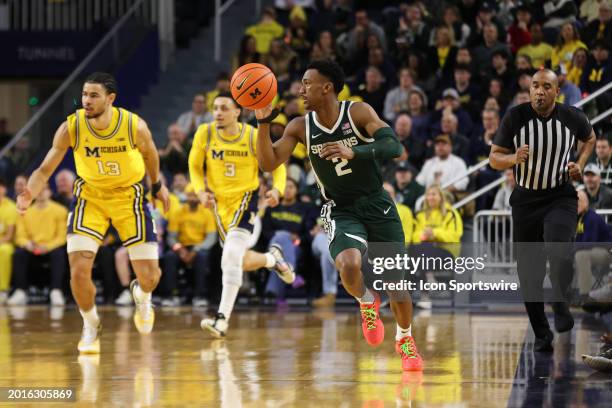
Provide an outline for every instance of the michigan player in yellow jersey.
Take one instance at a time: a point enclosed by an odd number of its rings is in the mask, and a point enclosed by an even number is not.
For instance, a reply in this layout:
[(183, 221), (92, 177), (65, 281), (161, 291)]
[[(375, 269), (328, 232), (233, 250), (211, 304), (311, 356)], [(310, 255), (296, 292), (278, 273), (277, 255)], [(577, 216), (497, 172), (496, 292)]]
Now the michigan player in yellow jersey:
[(68, 232), (67, 245), (71, 274), (71, 289), (84, 321), (84, 326), (78, 348), (80, 353), (99, 353), (100, 320), (95, 305), (95, 287), (91, 278), (95, 255), (111, 222), (118, 232), (124, 246), (128, 248), (129, 255), (137, 280), (133, 281), (131, 287), (136, 306), (134, 321), (139, 332), (148, 333), (153, 329), (154, 317), (151, 301), (151, 293), (158, 284), (160, 273), (154, 223), (150, 215), (142, 181), (146, 172), (151, 179), (153, 195), (163, 202), (166, 212), (169, 206), (167, 189), (160, 181), (158, 153), (146, 122), (133, 113), (112, 106), (117, 94), (116, 81), (109, 73), (94, 73), (87, 78), (82, 88), (82, 101), (83, 109), (79, 109), (60, 125), (54, 136), (53, 144), (39, 168), (32, 173), (26, 189), (17, 199), (18, 210), (23, 214), (34, 199), (41, 191), (69, 149), (73, 150), (78, 178), (74, 184), (74, 199), (68, 219)]
[[(204, 206), (213, 208), (216, 220), (217, 228), (223, 247), (221, 264), (223, 288), (218, 312), (213, 319), (202, 319), (201, 328), (208, 330), (216, 337), (224, 337), (227, 331), (228, 323), (239, 289), (242, 283), (243, 271), (251, 271), (266, 267), (276, 272), (285, 283), (293, 283), (295, 275), (290, 265), (285, 261), (280, 247), (271, 246), (269, 252), (264, 254), (249, 250), (250, 238), (254, 225), (257, 212), (259, 181), (259, 169), (255, 150), (257, 134), (257, 129), (247, 124), (238, 122), (241, 110), (229, 93), (221, 93), (214, 98), (213, 107), (214, 122), (200, 125), (195, 135), (189, 158), (189, 165), (191, 182)], [(280, 166), (273, 173), (273, 188), (266, 193), (266, 201), (269, 206), (277, 206), (284, 191), (286, 179), (286, 166)]]

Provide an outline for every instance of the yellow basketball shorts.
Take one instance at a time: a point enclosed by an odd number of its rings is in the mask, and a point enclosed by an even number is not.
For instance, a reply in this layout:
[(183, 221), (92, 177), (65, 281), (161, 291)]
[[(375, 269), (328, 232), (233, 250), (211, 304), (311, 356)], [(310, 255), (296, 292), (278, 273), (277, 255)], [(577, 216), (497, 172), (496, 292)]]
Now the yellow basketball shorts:
[(240, 195), (228, 197), (221, 197), (215, 196), (214, 207), (213, 206), (217, 228), (221, 241), (224, 241), (226, 235), (231, 229), (238, 228), (245, 230), (252, 234), (258, 207), (258, 190), (253, 190)]
[(101, 243), (105, 236), (110, 224), (116, 229), (122, 242), (126, 247), (147, 242), (157, 242), (155, 226), (148, 207), (148, 201), (145, 197), (144, 187), (139, 183), (129, 187), (113, 189), (100, 189), (87, 184), (81, 179), (76, 180), (74, 186), (74, 198), (72, 202), (68, 219), (68, 234), (77, 234), (87, 236)]

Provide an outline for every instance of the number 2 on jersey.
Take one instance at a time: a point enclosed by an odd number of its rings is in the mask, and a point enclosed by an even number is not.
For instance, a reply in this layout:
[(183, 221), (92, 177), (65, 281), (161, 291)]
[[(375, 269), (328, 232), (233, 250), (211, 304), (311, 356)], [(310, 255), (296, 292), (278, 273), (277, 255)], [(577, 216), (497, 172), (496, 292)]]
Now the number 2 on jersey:
[(99, 159), (97, 162), (99, 173), (99, 174), (103, 175), (114, 176), (118, 176), (121, 174), (120, 169), (119, 163), (111, 161), (103, 162)]
[(352, 173), (352, 169), (348, 168), (348, 160), (343, 158), (342, 159), (338, 158), (334, 158), (332, 161), (335, 163), (337, 163), (335, 167), (336, 172), (338, 176), (341, 176)]

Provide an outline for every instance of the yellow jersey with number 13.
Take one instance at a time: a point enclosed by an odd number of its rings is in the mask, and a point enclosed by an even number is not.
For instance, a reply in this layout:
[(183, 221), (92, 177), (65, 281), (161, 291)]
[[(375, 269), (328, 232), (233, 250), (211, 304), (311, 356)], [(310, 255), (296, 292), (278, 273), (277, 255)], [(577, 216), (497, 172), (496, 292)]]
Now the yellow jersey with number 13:
[(81, 108), (67, 118), (68, 129), (74, 156), (77, 175), (90, 185), (99, 188), (108, 189), (125, 188), (140, 182), (145, 176), (145, 166), (143, 158), (136, 146), (138, 115), (121, 108), (112, 108), (112, 118), (109, 127), (103, 130), (94, 129), (85, 116), (85, 111)]

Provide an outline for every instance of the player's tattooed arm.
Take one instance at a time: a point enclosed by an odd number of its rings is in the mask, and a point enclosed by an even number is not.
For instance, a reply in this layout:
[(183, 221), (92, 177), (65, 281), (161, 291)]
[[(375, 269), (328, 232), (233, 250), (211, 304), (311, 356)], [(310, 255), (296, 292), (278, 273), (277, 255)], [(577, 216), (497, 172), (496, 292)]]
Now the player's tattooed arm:
[(375, 140), (365, 145), (353, 146), (354, 158), (359, 159), (374, 159), (378, 160), (385, 159), (393, 159), (401, 156), (404, 150), (394, 131), (383, 121), (379, 117), (373, 108), (367, 103), (358, 102), (351, 105), (350, 110), (351, 116), (356, 127), (360, 129), (364, 129), (368, 136)]
[[(277, 168), (288, 160), (299, 142), (304, 143), (305, 127), (305, 121), (304, 117), (298, 117), (289, 122), (281, 138), (273, 144), (270, 138), (270, 123), (259, 123), (258, 128), (257, 147), (256, 149), (259, 166), (262, 171), (270, 172)], [(265, 118), (271, 113), (271, 107), (264, 109), (255, 111), (256, 116), (259, 120)]]
[(24, 192), (17, 197), (17, 208), (20, 213), (24, 213), (30, 205), (33, 199), (37, 197), (44, 187), (49, 179), (63, 159), (71, 143), (67, 122), (63, 122), (57, 130), (54, 137), (52, 146), (41, 164), (31, 175), (28, 181), (28, 184)]
[[(136, 145), (143, 158), (147, 173), (151, 180), (152, 184), (160, 183), (160, 163), (158, 151), (153, 140), (152, 134), (144, 120), (139, 119), (137, 127), (137, 132)], [(165, 214), (169, 209), (169, 194), (167, 188), (163, 184), (158, 188), (152, 190), (156, 193), (155, 197), (162, 201)]]

